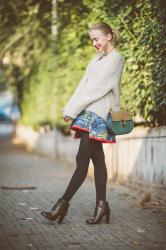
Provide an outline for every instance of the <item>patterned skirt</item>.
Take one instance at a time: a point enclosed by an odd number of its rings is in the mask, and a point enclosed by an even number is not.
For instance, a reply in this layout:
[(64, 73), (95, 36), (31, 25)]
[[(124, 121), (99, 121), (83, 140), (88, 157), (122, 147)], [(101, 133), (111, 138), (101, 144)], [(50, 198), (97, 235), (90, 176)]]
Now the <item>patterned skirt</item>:
[(81, 138), (81, 132), (84, 131), (90, 132), (89, 133), (89, 138), (92, 139), (100, 141), (103, 143), (116, 143), (116, 139), (115, 135), (112, 135), (108, 134), (106, 127), (106, 123), (104, 119), (93, 112), (85, 110), (83, 110), (72, 122), (69, 128), (75, 131), (75, 135), (74, 138)]

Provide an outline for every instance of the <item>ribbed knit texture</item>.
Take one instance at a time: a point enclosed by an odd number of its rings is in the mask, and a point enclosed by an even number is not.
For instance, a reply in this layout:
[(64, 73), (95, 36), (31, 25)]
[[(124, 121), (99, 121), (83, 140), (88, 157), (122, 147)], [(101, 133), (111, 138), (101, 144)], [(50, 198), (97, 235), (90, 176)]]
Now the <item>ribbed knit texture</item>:
[(66, 105), (62, 110), (64, 118), (66, 116), (73, 118), (76, 118), (79, 113), (84, 110), (92, 111), (101, 117), (106, 121), (108, 114), (110, 110), (115, 111), (120, 111), (120, 95), (119, 91), (122, 71), (124, 66), (124, 57), (115, 49), (104, 56), (104, 52), (100, 52), (90, 61), (82, 78), (76, 88), (73, 94), (69, 100)]

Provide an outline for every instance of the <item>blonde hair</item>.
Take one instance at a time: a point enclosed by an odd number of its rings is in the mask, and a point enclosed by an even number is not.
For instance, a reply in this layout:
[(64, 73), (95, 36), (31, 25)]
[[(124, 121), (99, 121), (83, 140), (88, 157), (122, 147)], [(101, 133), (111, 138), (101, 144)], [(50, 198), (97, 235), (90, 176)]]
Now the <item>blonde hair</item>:
[(111, 27), (107, 23), (103, 22), (99, 22), (93, 25), (89, 28), (89, 33), (93, 30), (101, 30), (106, 36), (109, 32), (112, 36), (112, 42), (115, 47), (118, 45), (120, 39), (120, 35), (119, 31), (116, 30)]

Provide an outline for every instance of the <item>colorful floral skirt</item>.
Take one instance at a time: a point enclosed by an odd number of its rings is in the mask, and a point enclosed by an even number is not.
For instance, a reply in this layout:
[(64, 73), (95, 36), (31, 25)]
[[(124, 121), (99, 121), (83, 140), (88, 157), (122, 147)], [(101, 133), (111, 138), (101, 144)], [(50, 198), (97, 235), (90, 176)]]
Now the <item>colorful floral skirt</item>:
[(86, 131), (89, 132), (89, 138), (92, 139), (100, 141), (104, 143), (116, 143), (116, 139), (115, 135), (112, 135), (108, 134), (106, 127), (106, 123), (104, 119), (93, 112), (85, 110), (83, 110), (72, 122), (70, 126), (70, 129), (74, 130), (76, 132), (74, 138), (81, 138), (81, 133), (82, 131)]

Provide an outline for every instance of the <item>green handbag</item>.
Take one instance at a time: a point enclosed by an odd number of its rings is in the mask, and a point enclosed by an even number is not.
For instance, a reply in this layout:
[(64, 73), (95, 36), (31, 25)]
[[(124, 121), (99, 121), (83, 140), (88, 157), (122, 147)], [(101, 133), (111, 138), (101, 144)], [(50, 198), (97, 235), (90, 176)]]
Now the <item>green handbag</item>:
[(121, 135), (126, 134), (131, 132), (134, 126), (134, 123), (131, 117), (131, 114), (127, 111), (119, 111), (115, 112), (111, 111), (108, 114), (108, 115), (106, 123), (106, 127), (109, 134), (117, 135)]

